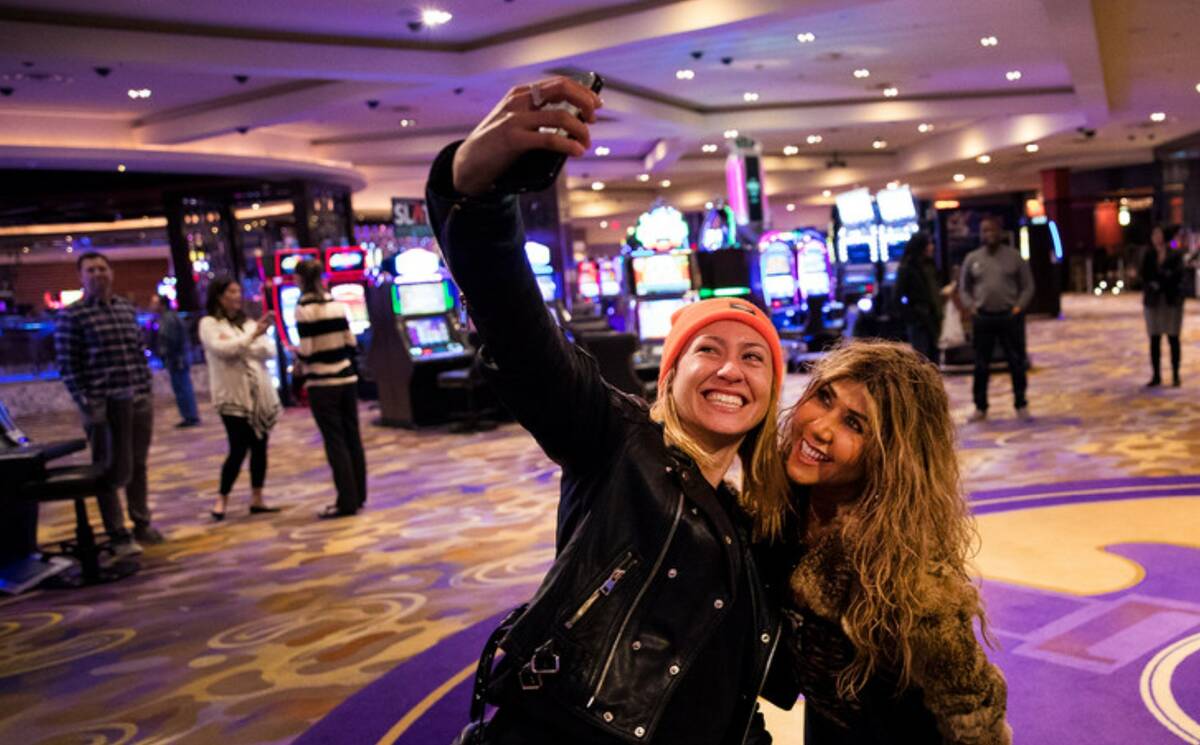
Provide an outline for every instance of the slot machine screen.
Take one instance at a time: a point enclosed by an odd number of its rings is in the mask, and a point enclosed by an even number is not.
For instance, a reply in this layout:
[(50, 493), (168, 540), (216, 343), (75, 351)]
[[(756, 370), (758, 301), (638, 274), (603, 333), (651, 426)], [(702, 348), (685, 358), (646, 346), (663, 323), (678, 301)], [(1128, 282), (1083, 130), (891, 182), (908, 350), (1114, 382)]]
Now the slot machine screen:
[(617, 271), (616, 264), (612, 261), (599, 261), (600, 285), (600, 291), (602, 296), (607, 297), (614, 297), (620, 295), (620, 282), (617, 276)]
[(780, 244), (774, 244), (765, 254), (763, 260), (763, 273), (766, 275), (772, 275), (791, 274), (792, 267), (790, 257), (790, 250), (786, 245)]
[(768, 301), (793, 301), (796, 291), (796, 282), (792, 275), (788, 273), (763, 276), (763, 291)]
[(600, 296), (601, 292), (599, 273), (599, 268), (596, 262), (586, 261), (578, 263), (577, 268), (579, 295), (584, 298), (594, 299)]
[(847, 242), (846, 248), (847, 264), (869, 264), (873, 263), (871, 244), (867, 242), (851, 243)]
[(644, 340), (658, 340), (665, 339), (670, 331), (671, 323), (671, 317), (675, 311), (687, 305), (687, 301), (681, 298), (645, 301), (639, 301), (637, 308), (639, 339)]
[(537, 273), (535, 276), (543, 301), (547, 303), (553, 302), (557, 297), (557, 284), (552, 273)]
[(453, 308), (453, 299), (450, 295), (449, 288), (446, 282), (433, 282), (431, 283), (403, 284), (393, 285), (393, 309), (395, 314), (399, 316), (424, 315), (443, 313)]
[(356, 336), (365, 332), (370, 325), (364, 287), (360, 284), (343, 284), (330, 286), (330, 293), (333, 299), (342, 303), (347, 307), (349, 313), (351, 330)]
[(299, 346), (300, 340), (296, 324), (295, 311), (303, 291), (297, 286), (289, 285), (280, 288), (279, 293), (280, 316), (289, 341), (293, 346)]
[(448, 320), (445, 316), (432, 316), (434, 317), (411, 318), (404, 321), (410, 351), (415, 358), (462, 353), (464, 349), (462, 344), (455, 339), (451, 332)]
[(799, 271), (803, 293), (806, 298), (815, 295), (831, 295), (831, 286), (826, 254), (823, 248), (806, 248), (800, 255)]
[(662, 294), (681, 294), (692, 290), (692, 282), (689, 256), (685, 254), (661, 254), (659, 255), (633, 257), (632, 262), (635, 289), (638, 296)]

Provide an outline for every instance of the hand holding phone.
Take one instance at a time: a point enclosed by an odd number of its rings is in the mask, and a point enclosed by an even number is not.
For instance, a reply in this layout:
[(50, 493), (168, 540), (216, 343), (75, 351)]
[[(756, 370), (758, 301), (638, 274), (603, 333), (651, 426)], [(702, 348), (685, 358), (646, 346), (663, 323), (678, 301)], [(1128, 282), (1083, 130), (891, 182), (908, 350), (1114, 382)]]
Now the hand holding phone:
[(559, 77), (533, 84), (514, 87), (458, 148), (453, 165), (454, 188), (461, 193), (476, 196), (494, 189), (508, 194), (547, 188), (557, 176), (566, 157), (582, 155), (591, 145), (587, 123), (595, 122), (595, 110), (602, 105), (597, 92), (603, 84), (599, 76), (592, 73), (587, 80), (588, 87), (568, 77)]

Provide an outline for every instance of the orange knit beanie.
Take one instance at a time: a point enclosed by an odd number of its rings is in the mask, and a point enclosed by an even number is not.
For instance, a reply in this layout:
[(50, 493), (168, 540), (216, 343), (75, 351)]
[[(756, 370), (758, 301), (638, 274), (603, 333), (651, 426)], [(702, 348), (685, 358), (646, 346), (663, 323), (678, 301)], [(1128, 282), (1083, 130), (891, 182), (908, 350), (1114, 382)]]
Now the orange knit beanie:
[(772, 322), (762, 310), (747, 301), (735, 298), (717, 298), (689, 304), (678, 310), (671, 316), (671, 327), (663, 345), (659, 376), (659, 384), (663, 381), (691, 340), (704, 327), (715, 322), (727, 320), (745, 324), (759, 333), (770, 346), (773, 365), (773, 378), (777, 391), (781, 389), (786, 370), (780, 338)]

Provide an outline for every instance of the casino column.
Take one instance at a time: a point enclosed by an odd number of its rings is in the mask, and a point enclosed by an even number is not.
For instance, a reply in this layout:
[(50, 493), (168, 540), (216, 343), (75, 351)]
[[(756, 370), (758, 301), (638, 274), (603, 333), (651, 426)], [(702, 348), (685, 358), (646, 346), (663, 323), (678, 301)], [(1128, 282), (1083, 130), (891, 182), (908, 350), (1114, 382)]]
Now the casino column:
[(349, 191), (343, 187), (302, 181), (293, 183), (293, 211), (297, 240), (301, 248), (327, 248), (333, 246), (350, 245), (353, 225)]
[(180, 310), (193, 311), (201, 309), (208, 282), (217, 275), (241, 276), (240, 248), (233, 237), (234, 225), (231, 209), (227, 200), (210, 197), (173, 193), (168, 193), (164, 198), (168, 238), (171, 249), (172, 268), (176, 281), (177, 298)]

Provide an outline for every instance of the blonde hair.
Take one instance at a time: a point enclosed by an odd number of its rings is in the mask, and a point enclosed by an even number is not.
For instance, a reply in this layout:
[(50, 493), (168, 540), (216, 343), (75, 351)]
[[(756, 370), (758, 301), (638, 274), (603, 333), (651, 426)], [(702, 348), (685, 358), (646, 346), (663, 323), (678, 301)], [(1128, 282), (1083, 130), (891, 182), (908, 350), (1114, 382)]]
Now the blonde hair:
[(929, 576), (945, 577), (967, 589), (986, 636), (986, 617), (967, 568), (979, 536), (962, 491), (955, 445), (956, 431), (950, 415), (948, 398), (938, 369), (906, 344), (858, 339), (838, 348), (816, 364), (804, 396), (787, 414), (783, 451), (790, 454), (794, 436), (792, 422), (798, 407), (831, 382), (849, 380), (863, 384), (868, 394), (868, 422), (863, 453), (864, 478), (860, 496), (841, 513), (840, 538), (857, 582), (841, 623), (856, 652), (854, 661), (838, 675), (838, 692), (844, 697), (855, 697), (879, 667), (896, 669), (901, 689), (910, 683), (914, 664), (914, 635), (928, 601)]
[[(755, 540), (772, 540), (781, 536), (785, 514), (791, 509), (788, 484), (781, 454), (778, 448), (779, 396), (778, 388), (773, 379), (768, 407), (763, 420), (745, 435), (738, 449), (743, 471), (743, 484), (738, 496), (739, 505), (753, 520)], [(689, 434), (680, 419), (671, 391), (677, 371), (674, 367), (659, 382), (656, 399), (650, 410), (651, 419), (664, 425), (664, 442), (679, 449), (693, 459), (701, 469), (714, 465), (714, 458), (701, 443)]]

